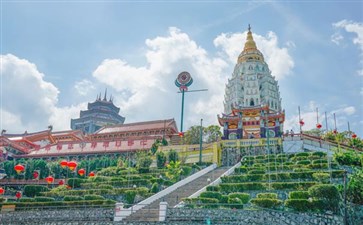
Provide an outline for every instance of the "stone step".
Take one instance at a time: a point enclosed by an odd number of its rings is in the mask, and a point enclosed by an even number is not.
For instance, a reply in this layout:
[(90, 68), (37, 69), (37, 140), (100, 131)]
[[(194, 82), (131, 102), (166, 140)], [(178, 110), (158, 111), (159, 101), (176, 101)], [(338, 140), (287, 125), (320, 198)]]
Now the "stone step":
[(177, 189), (169, 194), (136, 212), (127, 217), (124, 221), (159, 221), (159, 205), (161, 201), (165, 201), (168, 203), (168, 207), (173, 207), (182, 201), (182, 199), (186, 198), (193, 194), (204, 187), (210, 182), (212, 182), (218, 178), (230, 168), (227, 167), (220, 167), (210, 172), (187, 184)]

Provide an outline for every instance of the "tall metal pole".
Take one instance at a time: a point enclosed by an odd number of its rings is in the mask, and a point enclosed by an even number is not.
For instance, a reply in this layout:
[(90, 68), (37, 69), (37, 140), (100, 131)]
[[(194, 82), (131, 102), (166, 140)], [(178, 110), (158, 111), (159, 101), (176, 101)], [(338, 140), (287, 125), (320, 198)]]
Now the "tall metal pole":
[(347, 225), (347, 204), (346, 189), (346, 185), (347, 171), (344, 171), (344, 225)]
[(181, 116), (181, 132), (183, 132), (183, 121), (184, 107), (184, 95), (185, 91), (183, 89), (182, 91), (182, 101)]
[(336, 116), (334, 112), (333, 116), (334, 114), (334, 122), (335, 130), (337, 130), (336, 121)]
[(301, 119), (300, 110), (300, 106), (298, 106), (299, 119), (300, 133), (302, 133), (302, 128)]
[(200, 141), (199, 156), (199, 163), (201, 166), (202, 160), (202, 144), (203, 140), (202, 142), (203, 134), (203, 130), (202, 123), (203, 119), (201, 119), (200, 130)]
[(326, 132), (328, 132), (328, 127), (327, 114), (325, 110), (325, 118), (326, 128)]

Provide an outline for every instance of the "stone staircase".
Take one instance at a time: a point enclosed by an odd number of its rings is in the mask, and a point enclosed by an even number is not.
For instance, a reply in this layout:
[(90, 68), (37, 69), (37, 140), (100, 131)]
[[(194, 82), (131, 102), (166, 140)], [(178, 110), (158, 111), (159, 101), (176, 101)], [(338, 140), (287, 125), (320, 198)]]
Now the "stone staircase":
[(221, 167), (214, 170), (183, 186), (177, 189), (169, 194), (147, 206), (143, 208), (132, 214), (124, 219), (124, 221), (159, 221), (159, 202), (163, 201), (167, 202), (169, 208), (173, 207), (179, 203), (182, 199), (188, 197), (196, 192), (205, 186), (210, 182), (212, 182), (218, 178), (230, 168), (227, 167)]

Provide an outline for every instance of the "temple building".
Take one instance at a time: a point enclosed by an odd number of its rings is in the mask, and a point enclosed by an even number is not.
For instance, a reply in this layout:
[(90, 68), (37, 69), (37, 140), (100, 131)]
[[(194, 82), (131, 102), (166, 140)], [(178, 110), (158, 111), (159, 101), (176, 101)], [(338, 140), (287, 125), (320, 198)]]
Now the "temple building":
[(92, 103), (88, 103), (88, 109), (84, 111), (80, 110), (80, 118), (76, 119), (71, 119), (71, 130), (80, 130), (87, 134), (94, 133), (102, 127), (108, 125), (112, 125), (123, 124), (126, 118), (119, 115), (120, 108), (116, 107), (113, 103), (112, 95), (107, 101), (107, 89), (102, 100), (101, 99), (101, 94), (97, 96), (96, 101)]
[(258, 49), (252, 35), (251, 29), (249, 26), (245, 44), (243, 50), (238, 57), (237, 62), (231, 77), (226, 84), (224, 104), (224, 112), (221, 117), (218, 114), (218, 120), (223, 129), (223, 139), (261, 138), (265, 138), (268, 130), (268, 137), (280, 137), (283, 131), (283, 124), (285, 116), (281, 106), (281, 101), (278, 83), (275, 78), (271, 73), (262, 53)]

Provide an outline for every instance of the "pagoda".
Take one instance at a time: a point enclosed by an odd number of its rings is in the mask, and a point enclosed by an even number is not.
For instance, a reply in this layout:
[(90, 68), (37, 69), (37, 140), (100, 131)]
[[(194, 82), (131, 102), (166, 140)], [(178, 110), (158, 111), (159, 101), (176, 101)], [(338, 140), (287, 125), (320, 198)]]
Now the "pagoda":
[(108, 101), (107, 98), (107, 89), (102, 100), (101, 98), (101, 94), (97, 96), (96, 101), (92, 103), (88, 103), (88, 109), (84, 111), (80, 110), (80, 118), (75, 119), (71, 119), (71, 130), (82, 130), (84, 133), (89, 134), (94, 133), (102, 127), (104, 126), (111, 125), (123, 124), (126, 118), (119, 115), (120, 108), (116, 107), (113, 103), (113, 99), (111, 95)]
[(238, 57), (232, 76), (228, 81), (225, 88), (224, 105), (224, 113), (218, 117), (219, 124), (223, 127), (223, 139), (261, 138), (272, 137), (280, 137), (283, 132), (283, 123), (285, 119), (285, 114), (281, 106), (281, 101), (278, 83), (275, 78), (271, 73), (262, 53), (258, 50), (251, 31), (251, 27), (249, 25), (246, 42), (243, 50)]

